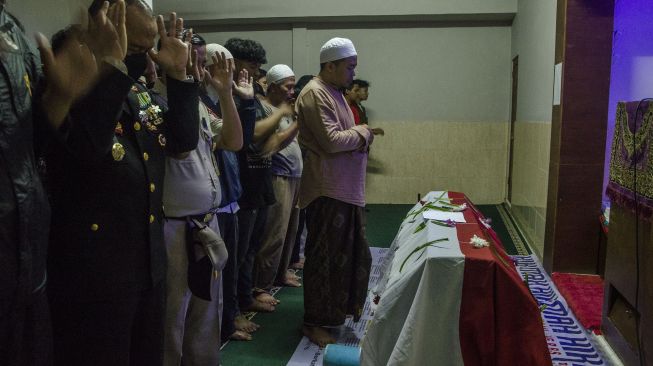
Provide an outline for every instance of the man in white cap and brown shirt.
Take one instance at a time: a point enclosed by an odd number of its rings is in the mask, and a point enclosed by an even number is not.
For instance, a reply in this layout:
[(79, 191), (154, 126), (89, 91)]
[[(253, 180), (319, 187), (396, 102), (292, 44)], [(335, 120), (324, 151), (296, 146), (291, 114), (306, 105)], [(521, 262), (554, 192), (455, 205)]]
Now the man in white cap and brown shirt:
[(365, 301), (372, 257), (365, 236), (364, 200), (365, 194), (365, 174), (368, 156), (367, 152), (374, 136), (367, 125), (355, 125), (353, 115), (341, 91), (352, 83), (357, 62), (357, 53), (350, 39), (334, 38), (323, 44), (320, 53), (320, 73), (306, 85), (298, 97), (296, 107), (299, 126), (299, 142), (305, 150), (304, 169), (300, 185), (299, 206), (307, 209), (307, 236), (305, 252), (306, 260), (304, 270), (304, 306), (305, 310), (303, 332), (313, 342), (322, 347), (335, 341), (328, 328), (342, 325), (347, 315), (353, 315), (355, 321), (359, 321)]

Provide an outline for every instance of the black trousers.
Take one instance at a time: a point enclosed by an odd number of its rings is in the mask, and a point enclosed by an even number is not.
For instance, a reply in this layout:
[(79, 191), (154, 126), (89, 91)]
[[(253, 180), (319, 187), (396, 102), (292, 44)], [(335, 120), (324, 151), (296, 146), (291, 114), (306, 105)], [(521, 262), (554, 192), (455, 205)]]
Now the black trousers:
[(49, 291), (52, 321), (55, 366), (162, 366), (163, 356), (163, 346), (165, 289), (163, 281), (151, 289), (123, 297), (106, 300), (82, 300), (74, 299)]
[(220, 231), (226, 246), (228, 254), (228, 259), (226, 264), (222, 271), (223, 295), (223, 309), (221, 336), (223, 344), (236, 331), (234, 322), (235, 318), (238, 314), (237, 286), (238, 270), (237, 262), (238, 252), (238, 216), (234, 213), (218, 213), (218, 222), (220, 227)]
[(242, 310), (247, 308), (254, 302), (253, 293), (253, 267), (256, 254), (260, 248), (262, 241), (262, 237), (267, 217), (268, 206), (256, 209), (240, 209), (237, 214), (238, 216), (239, 234), (238, 243), (238, 272), (237, 287), (239, 308)]
[(30, 295), (25, 304), (18, 307), (6, 300), (7, 306), (0, 306), (3, 310), (0, 314), (0, 365), (7, 366), (47, 366), (52, 365), (52, 347), (50, 318), (46, 294), (43, 290)]

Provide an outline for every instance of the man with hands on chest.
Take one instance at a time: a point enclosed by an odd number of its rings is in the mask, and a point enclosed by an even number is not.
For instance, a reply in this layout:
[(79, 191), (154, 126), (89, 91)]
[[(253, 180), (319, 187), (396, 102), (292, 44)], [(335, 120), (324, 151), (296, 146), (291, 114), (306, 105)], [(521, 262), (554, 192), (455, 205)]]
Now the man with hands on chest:
[[(86, 60), (94, 60), (98, 66), (72, 70), (62, 77), (63, 92), (81, 94), (80, 100), (70, 103), (70, 111), (54, 117), (60, 121), (47, 157), (52, 200), (52, 226), (48, 259), (48, 296), (51, 308), (55, 365), (161, 365), (163, 354), (166, 255), (163, 237), (162, 195), (166, 156), (181, 158), (197, 147), (199, 134), (198, 84), (185, 76), (190, 47), (180, 39), (184, 22), (171, 13), (168, 31), (162, 17), (153, 18), (151, 8), (141, 0), (95, 1), (88, 10), (93, 21), (80, 39)], [(148, 90), (136, 81), (145, 71), (147, 52), (167, 75), (168, 107), (164, 110), (156, 104)], [(161, 44), (159, 51), (152, 50), (158, 32)], [(47, 42), (41, 39), (42, 48), (47, 49)], [(51, 62), (50, 70), (60, 65)]]

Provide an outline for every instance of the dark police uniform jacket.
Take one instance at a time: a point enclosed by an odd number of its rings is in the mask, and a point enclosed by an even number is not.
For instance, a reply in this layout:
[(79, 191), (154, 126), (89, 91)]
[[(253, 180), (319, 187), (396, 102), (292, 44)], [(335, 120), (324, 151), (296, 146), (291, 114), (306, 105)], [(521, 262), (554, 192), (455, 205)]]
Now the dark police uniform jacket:
[(45, 286), (46, 253), (49, 222), (49, 208), (46, 196), (38, 174), (34, 148), (35, 144), (36, 128), (43, 124), (32, 98), (41, 77), (39, 54), (28, 41), (18, 21), (5, 10), (0, 3), (0, 37), (6, 37), (0, 47), (0, 364), (13, 364), (7, 357), (18, 357), (23, 323), (21, 313), (29, 305), (34, 294), (41, 293)]
[(191, 151), (196, 148), (199, 134), (198, 87), (196, 83), (169, 79), (167, 83), (169, 102), (165, 110), (154, 103), (150, 93), (126, 74), (114, 68), (83, 101), (73, 107), (59, 139), (48, 156), (48, 178), (51, 182), (52, 210), (51, 240), (48, 258), (49, 292), (78, 299), (108, 299), (132, 294), (152, 287), (165, 278), (166, 252), (163, 239), (162, 201), (165, 155)]

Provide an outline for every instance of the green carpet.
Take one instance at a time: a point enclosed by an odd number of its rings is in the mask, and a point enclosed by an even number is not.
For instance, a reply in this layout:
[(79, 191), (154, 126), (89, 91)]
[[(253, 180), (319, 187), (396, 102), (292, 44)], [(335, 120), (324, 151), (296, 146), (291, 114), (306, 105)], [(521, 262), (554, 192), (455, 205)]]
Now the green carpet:
[(303, 320), (303, 288), (285, 288), (280, 289), (276, 296), (281, 302), (274, 313), (259, 313), (251, 320), (262, 326), (259, 330), (253, 334), (253, 340), (246, 342), (231, 341), (224, 346), (221, 353), (223, 366), (285, 366), (299, 343), (302, 337), (300, 328)]
[[(258, 313), (252, 320), (261, 325), (260, 329), (253, 334), (254, 341), (244, 342), (230, 342), (223, 347), (222, 354), (222, 366), (285, 366), (292, 355), (302, 336), (300, 328), (302, 323), (303, 311), (303, 288), (283, 288), (275, 295), (281, 302), (274, 313)], [(367, 237), (371, 247), (389, 247), (393, 240), (403, 219), (413, 205), (377, 205), (367, 205)], [(509, 255), (518, 254), (520, 245), (515, 245), (512, 236), (519, 242), (520, 240), (511, 221), (507, 222), (503, 220), (510, 220), (506, 215), (501, 213), (502, 207), (493, 205), (482, 205), (477, 206), (486, 217), (492, 218), (492, 226), (499, 236)]]
[(521, 236), (516, 228), (514, 223), (508, 215), (502, 205), (477, 205), (476, 207), (482, 212), (484, 216), (491, 219), (491, 225), (492, 227), (499, 237), (508, 255), (527, 255), (531, 254), (530, 249), (524, 244), (524, 240)]

